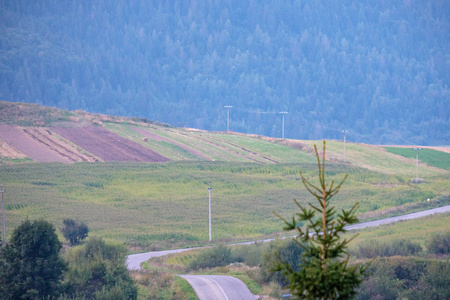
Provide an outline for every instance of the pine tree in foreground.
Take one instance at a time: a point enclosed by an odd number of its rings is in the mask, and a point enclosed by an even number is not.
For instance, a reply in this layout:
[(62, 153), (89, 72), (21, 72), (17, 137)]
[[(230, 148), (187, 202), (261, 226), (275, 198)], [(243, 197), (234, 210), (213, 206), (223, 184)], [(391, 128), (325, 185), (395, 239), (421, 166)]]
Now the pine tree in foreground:
[[(293, 296), (297, 299), (352, 299), (356, 294), (356, 290), (362, 282), (364, 274), (368, 266), (356, 265), (349, 265), (349, 254), (346, 250), (349, 242), (354, 238), (342, 239), (341, 235), (346, 232), (345, 226), (357, 223), (356, 210), (359, 204), (357, 203), (349, 210), (342, 210), (340, 214), (331, 203), (331, 198), (338, 193), (347, 176), (337, 185), (325, 181), (325, 140), (323, 146), (322, 162), (316, 146), (314, 146), (317, 159), (320, 185), (316, 186), (309, 181), (300, 173), (304, 186), (317, 200), (316, 204), (309, 203), (306, 207), (294, 200), (301, 211), (292, 217), (292, 221), (288, 221), (275, 213), (279, 217), (285, 222), (284, 230), (295, 230), (299, 233), (294, 240), (305, 250), (302, 255), (300, 266), (298, 271), (278, 257), (274, 270), (283, 273), (289, 283), (289, 287)], [(305, 222), (305, 228), (300, 227)]]

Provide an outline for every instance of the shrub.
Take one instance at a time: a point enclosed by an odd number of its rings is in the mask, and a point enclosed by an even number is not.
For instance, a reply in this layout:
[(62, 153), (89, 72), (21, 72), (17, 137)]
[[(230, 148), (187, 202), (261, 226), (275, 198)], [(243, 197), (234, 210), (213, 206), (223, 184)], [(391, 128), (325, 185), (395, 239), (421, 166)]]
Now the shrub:
[(366, 241), (359, 244), (357, 250), (353, 251), (354, 255), (360, 258), (367, 258), (386, 257), (399, 255), (402, 256), (408, 256), (416, 254), (422, 251), (422, 247), (417, 243), (415, 243), (409, 240), (402, 239), (389, 242), (382, 242), (371, 240)]
[(356, 299), (408, 299), (412, 300), (417, 299), (434, 299), (439, 300), (450, 299), (450, 264), (445, 261), (439, 261), (408, 257), (397, 257), (377, 258), (368, 270), (370, 274), (369, 278), (363, 282), (358, 291)]
[(233, 247), (232, 251), (232, 255), (235, 261), (244, 263), (245, 265), (253, 267), (254, 266), (259, 266), (262, 262), (263, 255), (264, 251), (267, 247), (267, 244), (259, 243), (248, 245), (241, 245)]
[(194, 270), (224, 266), (229, 264), (233, 262), (231, 253), (231, 249), (222, 245), (218, 245), (220, 246), (213, 247), (205, 250), (198, 254), (189, 264), (189, 269)]
[(428, 252), (432, 253), (433, 254), (449, 254), (450, 252), (450, 231), (449, 231), (445, 233), (439, 233), (433, 236), (427, 245)]
[(66, 292), (70, 295), (79, 297), (109, 299), (137, 299), (137, 289), (126, 267), (125, 262), (127, 252), (125, 246), (122, 244), (111, 241), (106, 241), (100, 238), (89, 238), (85, 244), (71, 249), (66, 253), (65, 257), (69, 265), (69, 270), (66, 276)]
[(287, 280), (285, 276), (279, 271), (274, 271), (274, 262), (280, 259), (285, 263), (290, 265), (294, 271), (298, 271), (300, 267), (301, 260), (301, 256), (304, 251), (304, 249), (298, 245), (297, 241), (290, 239), (286, 240), (278, 240), (271, 242), (267, 248), (264, 252), (263, 259), (261, 263), (262, 279), (264, 283), (275, 282), (284, 287), (287, 285)]

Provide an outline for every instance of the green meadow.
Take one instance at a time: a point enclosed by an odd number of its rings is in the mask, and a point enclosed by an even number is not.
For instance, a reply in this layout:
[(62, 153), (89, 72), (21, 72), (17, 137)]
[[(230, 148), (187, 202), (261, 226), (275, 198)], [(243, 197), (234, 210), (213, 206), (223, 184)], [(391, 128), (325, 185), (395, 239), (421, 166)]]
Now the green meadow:
[[(240, 162), (177, 161), (166, 163), (78, 163), (71, 165), (55, 163), (0, 163), (0, 181), (4, 187), (4, 192), (7, 230), (8, 234), (25, 219), (45, 218), (61, 228), (63, 218), (73, 218), (86, 222), (91, 230), (90, 234), (122, 241), (138, 249), (155, 249), (208, 244), (208, 184), (212, 183), (212, 235), (214, 241), (223, 242), (255, 239), (282, 234), (282, 222), (272, 213), (275, 211), (285, 217), (291, 216), (295, 211), (294, 197), (303, 204), (312, 200), (302, 185), (299, 174), (300, 169), (309, 179), (316, 176), (316, 166), (313, 155), (301, 153), (304, 159), (298, 163), (267, 164)], [(428, 197), (434, 202), (449, 194), (449, 172), (429, 167), (424, 170), (424, 182), (420, 184), (411, 183), (409, 162), (397, 161), (394, 156), (388, 159), (394, 166), (379, 166), (372, 169), (332, 159), (339, 143), (330, 142), (330, 160), (326, 168), (327, 177), (339, 182), (345, 174), (349, 176), (335, 202), (337, 208), (348, 208), (359, 200), (361, 215), (419, 203), (425, 203)], [(347, 148), (351, 154), (361, 150), (362, 146), (354, 144)], [(242, 137), (232, 136), (227, 138), (234, 143)], [(389, 156), (389, 152), (377, 150), (373, 153), (382, 152)], [(370, 159), (376, 161), (378, 156), (374, 154)]]
[(450, 231), (450, 213), (443, 213), (410, 220), (401, 221), (394, 223), (384, 225), (346, 233), (345, 237), (349, 238), (357, 234), (356, 238), (350, 243), (350, 248), (355, 249), (360, 244), (370, 240), (382, 243), (402, 239), (408, 240), (417, 243), (426, 248), (426, 246), (432, 236), (438, 233), (445, 233)]
[(440, 168), (446, 170), (450, 170), (450, 153), (448, 153), (431, 149), (424, 148), (419, 151), (414, 150), (411, 148), (387, 147), (385, 147), (388, 152), (400, 155), (409, 158), (417, 159), (417, 153), (419, 157), (419, 161), (435, 167)]

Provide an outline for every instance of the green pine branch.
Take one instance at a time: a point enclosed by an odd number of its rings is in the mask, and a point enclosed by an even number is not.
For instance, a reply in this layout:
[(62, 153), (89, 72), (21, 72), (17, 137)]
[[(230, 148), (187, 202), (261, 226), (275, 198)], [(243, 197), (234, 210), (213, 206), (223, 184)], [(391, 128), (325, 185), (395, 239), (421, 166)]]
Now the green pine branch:
[[(340, 236), (348, 230), (344, 228), (348, 225), (357, 223), (356, 211), (360, 203), (356, 203), (350, 210), (342, 210), (338, 213), (336, 208), (330, 201), (340, 190), (347, 177), (347, 174), (336, 186), (334, 181), (327, 182), (325, 170), (325, 154), (326, 144), (324, 140), (323, 145), (322, 160), (316, 146), (314, 146), (318, 167), (319, 186), (313, 184), (300, 173), (303, 184), (316, 201), (305, 206), (293, 199), (300, 211), (295, 213), (289, 221), (278, 214), (274, 212), (284, 223), (284, 231), (296, 230), (298, 234), (295, 238), (298, 245), (304, 249), (301, 259), (300, 269), (295, 272), (293, 267), (287, 264), (280, 259), (275, 263), (274, 271), (281, 271), (289, 281), (289, 287), (293, 295), (299, 299), (350, 299), (355, 296), (357, 287), (361, 284), (367, 266), (357, 265), (349, 265), (349, 254), (347, 250), (348, 245), (355, 236), (344, 240)], [(306, 224), (302, 228), (300, 224)]]

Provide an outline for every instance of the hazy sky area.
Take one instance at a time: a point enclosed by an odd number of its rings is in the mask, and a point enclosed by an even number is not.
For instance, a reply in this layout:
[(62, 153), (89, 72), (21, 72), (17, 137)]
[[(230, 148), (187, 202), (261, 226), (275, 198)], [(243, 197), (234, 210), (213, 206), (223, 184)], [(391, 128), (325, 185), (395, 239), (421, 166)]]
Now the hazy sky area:
[(449, 145), (450, 141), (450, 55), (450, 1), (335, 1), (328, 3), (313, 1), (124, 1), (41, 1), (1, 1), (0, 6), (0, 100), (35, 103), (67, 109), (144, 118), (173, 125), (220, 131), (229, 130), (278, 137), (283, 135), (282, 117), (284, 116), (284, 137), (298, 139), (343, 139), (343, 129), (348, 141), (381, 144)]

